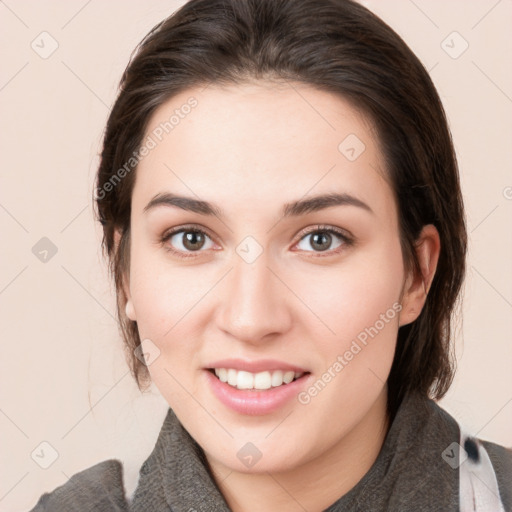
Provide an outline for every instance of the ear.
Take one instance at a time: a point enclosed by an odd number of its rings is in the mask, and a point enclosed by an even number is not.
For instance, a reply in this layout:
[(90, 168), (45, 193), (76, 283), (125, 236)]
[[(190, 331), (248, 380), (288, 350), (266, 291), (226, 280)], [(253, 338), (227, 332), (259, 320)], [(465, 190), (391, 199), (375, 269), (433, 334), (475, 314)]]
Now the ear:
[[(129, 270), (123, 275), (122, 282), (123, 280), (122, 286), (126, 299), (125, 312), (127, 317), (132, 321), (136, 321), (136, 316), (135, 311), (132, 300), (130, 291), (130, 287)], [(117, 228), (114, 232), (114, 237), (115, 253), (119, 248), (120, 241), (121, 239), (121, 233)]]
[(436, 227), (430, 224), (424, 226), (415, 245), (415, 250), (420, 269), (420, 273), (412, 269), (406, 279), (404, 285), (402, 296), (402, 307), (399, 325), (406, 325), (416, 320), (420, 314), (426, 301), (427, 295), (433, 280), (437, 266), (440, 252), (440, 238)]

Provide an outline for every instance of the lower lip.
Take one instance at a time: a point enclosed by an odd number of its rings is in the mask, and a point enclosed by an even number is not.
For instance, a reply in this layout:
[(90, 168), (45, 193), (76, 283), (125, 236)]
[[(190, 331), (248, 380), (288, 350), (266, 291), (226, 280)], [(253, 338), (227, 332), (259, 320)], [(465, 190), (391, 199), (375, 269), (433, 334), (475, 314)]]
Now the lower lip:
[(297, 396), (305, 384), (310, 374), (306, 374), (290, 383), (266, 390), (254, 391), (256, 390), (240, 390), (226, 383), (220, 381), (212, 372), (205, 370), (207, 380), (214, 394), (221, 403), (238, 413), (248, 415), (262, 415), (272, 413)]

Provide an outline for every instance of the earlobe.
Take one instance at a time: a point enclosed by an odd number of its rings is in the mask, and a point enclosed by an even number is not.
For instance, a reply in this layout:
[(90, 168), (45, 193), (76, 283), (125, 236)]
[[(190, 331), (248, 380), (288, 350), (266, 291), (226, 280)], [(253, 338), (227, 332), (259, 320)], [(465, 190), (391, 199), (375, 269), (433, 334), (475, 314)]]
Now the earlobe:
[(409, 324), (417, 319), (420, 314), (425, 303), (436, 271), (441, 247), (439, 234), (435, 226), (430, 224), (424, 226), (415, 245), (415, 250), (420, 272), (411, 273), (406, 280), (403, 293), (402, 305), (402, 309), (400, 317), (400, 326)]
[(126, 315), (130, 320), (135, 321), (136, 321), (136, 316), (133, 304), (131, 300), (132, 299), (128, 299), (126, 303), (125, 310)]

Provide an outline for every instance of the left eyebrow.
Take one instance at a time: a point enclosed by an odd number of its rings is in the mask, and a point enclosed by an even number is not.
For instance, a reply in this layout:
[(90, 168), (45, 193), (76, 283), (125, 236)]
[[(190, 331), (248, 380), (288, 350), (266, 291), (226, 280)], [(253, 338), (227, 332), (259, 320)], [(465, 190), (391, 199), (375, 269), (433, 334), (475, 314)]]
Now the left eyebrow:
[[(283, 206), (282, 213), (283, 217), (299, 216), (336, 206), (355, 206), (374, 214), (373, 210), (365, 203), (361, 200), (351, 195), (344, 193), (332, 193), (315, 196), (287, 203)], [(145, 212), (160, 206), (174, 206), (186, 211), (189, 211), (203, 215), (223, 218), (224, 215), (220, 207), (212, 203), (190, 197), (176, 195), (171, 193), (160, 193), (153, 197), (143, 210)]]
[(358, 207), (364, 209), (370, 213), (374, 214), (373, 210), (365, 203), (361, 200), (351, 195), (344, 193), (332, 193), (330, 194), (324, 194), (305, 199), (300, 200), (285, 204), (283, 210), (283, 216), (286, 217), (302, 215), (335, 206), (345, 206), (345, 205)]

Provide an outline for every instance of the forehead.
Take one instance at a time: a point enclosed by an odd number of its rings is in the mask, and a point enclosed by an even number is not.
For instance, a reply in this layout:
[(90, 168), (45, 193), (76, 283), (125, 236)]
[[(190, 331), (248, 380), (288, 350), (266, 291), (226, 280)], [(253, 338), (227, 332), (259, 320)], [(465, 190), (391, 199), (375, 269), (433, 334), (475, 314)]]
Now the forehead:
[(258, 82), (249, 84), (224, 86), (211, 84), (207, 87), (189, 89), (173, 97), (158, 108), (149, 121), (144, 140), (154, 146), (138, 164), (133, 206), (140, 201), (139, 208), (155, 194), (164, 191), (174, 191), (207, 199), (218, 204), (227, 203), (243, 207), (249, 201), (269, 202), (293, 200), (311, 193), (336, 192), (351, 193), (366, 202), (386, 203), (393, 197), (384, 176), (383, 160), (372, 124), (347, 101), (336, 95), (299, 83)]

